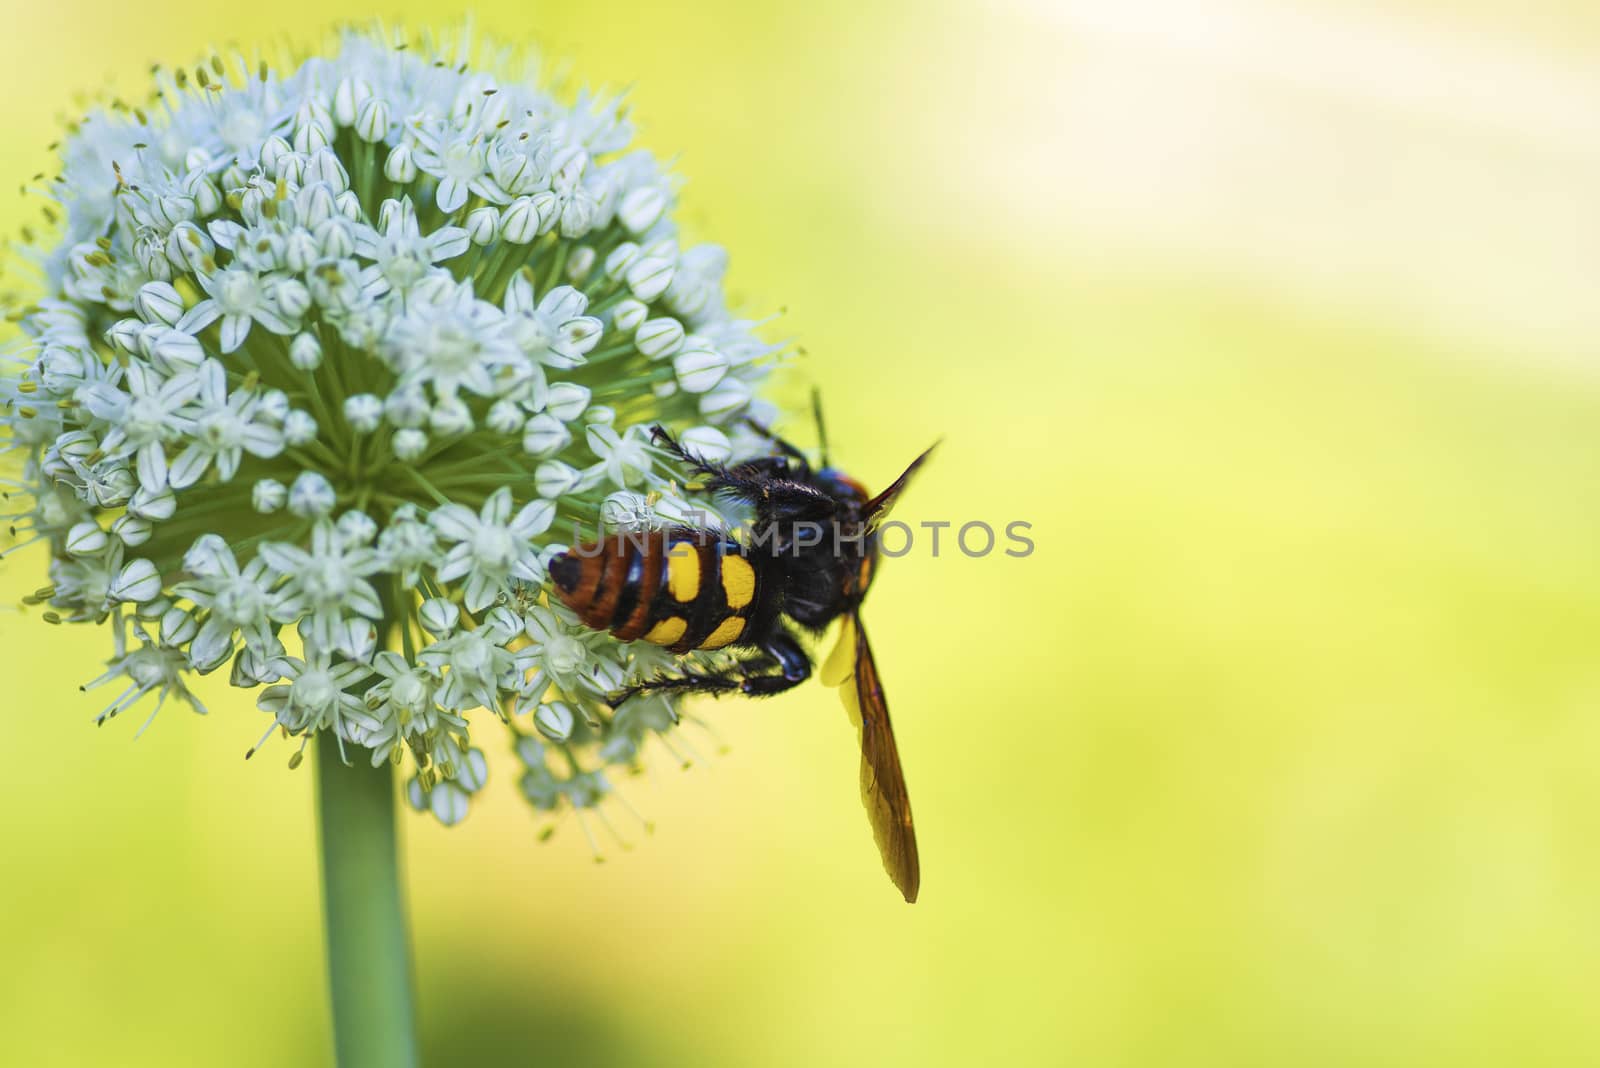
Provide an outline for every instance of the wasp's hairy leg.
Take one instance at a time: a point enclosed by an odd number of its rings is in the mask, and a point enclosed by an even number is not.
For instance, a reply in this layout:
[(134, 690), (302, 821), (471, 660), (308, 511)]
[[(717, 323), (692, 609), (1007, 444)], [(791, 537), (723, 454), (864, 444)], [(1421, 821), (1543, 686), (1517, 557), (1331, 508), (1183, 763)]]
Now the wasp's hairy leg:
[[(653, 693), (707, 693), (719, 695), (736, 691), (749, 696), (767, 696), (788, 690), (809, 678), (812, 671), (811, 661), (794, 637), (786, 631), (781, 631), (764, 644), (760, 653), (736, 661), (725, 671), (701, 673), (686, 671), (680, 675), (668, 676), (645, 681), (611, 694), (607, 701), (614, 707), (633, 697)], [(765, 669), (773, 666), (779, 668), (777, 672), (755, 673), (754, 669)]]
[(731, 467), (711, 461), (688, 450), (664, 428), (658, 425), (652, 428), (652, 439), (683, 464), (687, 474), (702, 478), (705, 490), (750, 504), (770, 520), (789, 522), (821, 522), (835, 515), (838, 504), (832, 497), (806, 482), (793, 478), (787, 468), (776, 471), (768, 464), (756, 461)]

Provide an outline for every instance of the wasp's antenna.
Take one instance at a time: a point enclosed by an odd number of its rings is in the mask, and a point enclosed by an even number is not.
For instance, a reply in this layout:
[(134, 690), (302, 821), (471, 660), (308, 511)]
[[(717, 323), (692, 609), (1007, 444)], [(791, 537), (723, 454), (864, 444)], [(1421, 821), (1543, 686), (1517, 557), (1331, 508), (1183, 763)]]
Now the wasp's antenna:
[(820, 451), (821, 465), (824, 469), (830, 466), (829, 457), (829, 448), (825, 425), (823, 417), (820, 390), (814, 387), (812, 393), (812, 408), (817, 431)]
[(941, 438), (918, 456), (887, 489), (866, 503), (869, 529), (877, 529), (887, 517), (889, 512), (912, 477), (928, 459), (940, 443)]

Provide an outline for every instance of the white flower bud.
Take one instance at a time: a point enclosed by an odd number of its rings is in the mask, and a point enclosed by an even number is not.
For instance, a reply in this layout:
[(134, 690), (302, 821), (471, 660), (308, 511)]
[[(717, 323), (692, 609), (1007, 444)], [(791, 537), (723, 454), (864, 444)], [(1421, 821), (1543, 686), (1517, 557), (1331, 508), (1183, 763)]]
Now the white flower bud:
[(104, 336), (109, 344), (116, 348), (129, 353), (138, 351), (139, 338), (146, 325), (140, 318), (122, 318), (108, 328)]
[(371, 622), (364, 619), (350, 619), (335, 629), (335, 649), (349, 660), (361, 662), (370, 662), (376, 649), (377, 637), (377, 630)]
[[(313, 234), (306, 229), (297, 229), (286, 237), (284, 247), (284, 263), (291, 271), (304, 272), (313, 268), (321, 257), (321, 250)], [(331, 208), (331, 197), (328, 204)]]
[(513, 401), (502, 399), (491, 405), (486, 418), (486, 425), (498, 434), (509, 435), (517, 433), (523, 426), (525, 417), (520, 407)]
[(168, 608), (162, 615), (159, 626), (160, 641), (170, 646), (180, 646), (190, 642), (198, 635), (199, 625), (192, 613), (181, 608), (174, 606)]
[(292, 154), (292, 149), (287, 140), (280, 136), (274, 135), (266, 138), (259, 155), (259, 162), (263, 173), (270, 178), (280, 177), (280, 169), (284, 159)]
[(625, 298), (612, 308), (611, 321), (614, 328), (625, 333), (633, 333), (647, 320), (649, 313), (647, 305), (633, 298)]
[(312, 154), (305, 165), (302, 183), (307, 186), (317, 183), (325, 183), (333, 193), (343, 192), (349, 188), (349, 176), (334, 150), (324, 148)]
[(257, 513), (270, 514), (283, 508), (287, 502), (288, 490), (279, 480), (264, 478), (255, 482), (252, 488), (252, 506)]
[(524, 426), (523, 443), (523, 450), (533, 457), (545, 457), (557, 453), (571, 442), (571, 434), (564, 422), (546, 411), (529, 418)]
[(593, 201), (581, 195), (575, 195), (565, 199), (560, 203), (559, 230), (561, 236), (571, 238), (581, 237), (589, 230), (595, 213)]
[(371, 143), (381, 142), (387, 135), (391, 120), (390, 106), (384, 99), (369, 99), (361, 105), (354, 128), (356, 133), (363, 141)]
[(458, 398), (452, 396), (440, 399), (433, 407), (429, 417), (429, 426), (435, 435), (448, 438), (468, 434), (475, 427), (471, 412), (467, 405)]
[(517, 245), (528, 244), (540, 234), (541, 221), (530, 197), (517, 197), (505, 208), (501, 221), (501, 234), (507, 242)]
[(152, 562), (142, 558), (136, 558), (124, 566), (109, 586), (108, 595), (113, 600), (124, 602), (143, 603), (160, 596), (162, 586), (161, 575)]
[(569, 254), (565, 269), (566, 276), (569, 280), (579, 283), (583, 282), (592, 272), (597, 260), (597, 254), (591, 246), (580, 246)]
[(302, 228), (296, 230), (291, 236), (299, 236), (311, 239), (311, 243), (315, 248), (316, 242), (306, 228), (313, 230), (339, 214), (335, 188), (328, 183), (320, 181), (302, 188), (295, 198)]
[(196, 273), (204, 271), (215, 254), (215, 245), (211, 238), (193, 222), (183, 222), (173, 229), (166, 239), (166, 253), (173, 266), (178, 269)]
[(467, 792), (452, 781), (445, 780), (436, 784), (427, 796), (427, 808), (443, 826), (454, 826), (466, 818), (469, 806), (469, 798)]
[(713, 463), (727, 461), (732, 455), (732, 446), (727, 436), (715, 427), (705, 426), (697, 426), (684, 431), (678, 438), (685, 449)]
[(667, 205), (666, 193), (658, 186), (653, 185), (632, 189), (623, 199), (618, 211), (618, 219), (626, 229), (635, 234), (641, 234), (650, 229), (659, 219)]
[(558, 460), (546, 460), (538, 465), (535, 472), (535, 485), (537, 493), (544, 498), (553, 500), (572, 491), (580, 484), (581, 474), (569, 464)]
[(644, 355), (652, 359), (656, 359), (676, 353), (684, 342), (685, 332), (683, 325), (675, 318), (661, 317), (647, 320), (639, 326), (635, 334), (635, 347)]
[(384, 412), (383, 400), (368, 392), (347, 397), (343, 405), (343, 414), (352, 429), (359, 433), (372, 433), (382, 424)]
[(233, 556), (227, 543), (220, 535), (207, 533), (197, 538), (185, 552), (183, 559), (183, 569), (193, 576), (202, 577), (219, 575), (225, 572), (225, 562)]
[(334, 90), (331, 109), (334, 120), (341, 126), (350, 126), (355, 122), (361, 108), (373, 96), (373, 88), (364, 78), (347, 77), (340, 80)]
[(303, 155), (308, 155), (332, 144), (334, 133), (329, 124), (319, 119), (296, 127), (294, 139), (294, 146), (297, 152)]
[(297, 408), (285, 418), (283, 428), (284, 439), (291, 446), (297, 447), (309, 443), (317, 438), (318, 428), (316, 421), (308, 412)]
[(108, 537), (96, 522), (84, 521), (76, 524), (69, 530), (64, 541), (64, 548), (70, 554), (76, 556), (86, 556), (101, 552), (109, 543)]
[(295, 336), (289, 347), (290, 361), (297, 369), (308, 372), (314, 371), (320, 366), (323, 356), (321, 343), (313, 333), (303, 332)]
[(259, 397), (257, 410), (263, 421), (280, 425), (290, 412), (290, 404), (288, 395), (279, 389), (270, 389), (263, 392)]
[(748, 405), (752, 397), (752, 392), (748, 384), (738, 378), (725, 377), (718, 386), (701, 396), (699, 407), (702, 415), (710, 420), (724, 420)]
[(565, 742), (571, 735), (576, 725), (576, 718), (570, 706), (563, 702), (556, 701), (540, 705), (534, 716), (534, 724), (540, 733), (553, 742)]
[(416, 460), (426, 451), (429, 441), (426, 432), (415, 428), (401, 428), (394, 433), (390, 443), (392, 451), (396, 458), (405, 462)]
[(398, 184), (408, 184), (416, 179), (417, 171), (411, 148), (407, 142), (401, 142), (390, 151), (385, 161), (384, 172), (389, 181)]
[(481, 749), (471, 748), (465, 755), (465, 759), (457, 768), (455, 782), (470, 793), (475, 793), (483, 789), (487, 782), (488, 767), (485, 756)]
[(153, 534), (154, 526), (149, 520), (126, 513), (112, 522), (111, 534), (128, 547), (136, 547), (148, 541)]
[(556, 418), (564, 422), (571, 422), (580, 418), (589, 405), (592, 393), (588, 388), (574, 382), (558, 382), (550, 385), (546, 411)]
[(346, 546), (356, 546), (365, 545), (373, 541), (377, 536), (378, 528), (374, 520), (364, 512), (353, 509), (341, 514), (336, 522), (336, 529), (340, 536), (341, 543)]
[(427, 422), (432, 407), (421, 387), (413, 386), (407, 388), (394, 390), (385, 400), (385, 416), (389, 423), (395, 427), (408, 428), (420, 427)]
[(641, 247), (632, 242), (624, 242), (608, 254), (605, 263), (605, 272), (608, 278), (615, 280), (622, 280), (631, 266), (641, 257), (642, 253)]
[(555, 225), (560, 207), (559, 200), (556, 195), (547, 190), (534, 193), (530, 198), (539, 219), (539, 233), (547, 233)]
[(337, 502), (335, 490), (326, 477), (316, 471), (306, 471), (298, 475), (290, 487), (288, 495), (288, 508), (291, 513), (302, 518), (312, 518), (324, 515), (331, 511)]
[(191, 173), (185, 180), (185, 187), (193, 201), (196, 215), (202, 217), (207, 217), (215, 214), (223, 208), (224, 201), (221, 193), (216, 184), (207, 177), (202, 169)]
[(460, 613), (459, 608), (451, 601), (441, 598), (431, 598), (421, 603), (418, 614), (419, 622), (424, 629), (435, 636), (443, 636), (453, 632), (459, 623)]
[(493, 243), (498, 236), (500, 224), (500, 214), (494, 207), (482, 206), (471, 211), (467, 217), (465, 227), (470, 241), (477, 246), (486, 246)]
[(140, 287), (134, 299), (134, 309), (145, 322), (172, 326), (181, 318), (185, 310), (183, 299), (169, 282), (148, 282)]
[[(261, 685), (278, 681), (282, 677), (274, 664), (273, 659), (247, 646), (235, 657), (230, 676), (230, 684), (236, 687), (248, 689)], [(191, 659), (196, 669), (204, 672), (218, 667), (231, 653), (231, 639), (222, 646), (219, 655), (213, 661), (198, 657), (191, 646)]]
[(205, 351), (198, 339), (190, 335), (174, 329), (162, 330), (151, 349), (151, 356), (167, 371), (174, 374), (199, 368), (205, 359)]
[(356, 193), (348, 189), (337, 194), (335, 198), (335, 207), (339, 214), (344, 218), (352, 222), (361, 222), (364, 217), (364, 210)]
[(642, 257), (628, 266), (625, 273), (625, 279), (629, 288), (638, 299), (647, 302), (654, 301), (666, 292), (674, 277), (677, 264), (671, 259), (657, 257)]
[(311, 295), (306, 285), (297, 279), (290, 278), (279, 281), (274, 288), (273, 294), (279, 309), (285, 318), (298, 321), (309, 310), (311, 303)]
[(707, 343), (696, 339), (688, 344), (673, 359), (674, 372), (681, 387), (690, 393), (706, 393), (722, 381), (729, 367), (729, 361), (724, 354), (714, 349)]
[(158, 522), (171, 518), (176, 512), (177, 503), (176, 494), (169, 488), (153, 493), (142, 487), (130, 499), (127, 507), (130, 513), (142, 519)]
[(349, 220), (341, 214), (320, 224), (315, 228), (314, 235), (318, 246), (325, 258), (336, 260), (346, 259), (355, 253), (355, 241), (354, 232)]
[(140, 267), (151, 279), (159, 281), (169, 281), (173, 275), (172, 267), (167, 259), (160, 243), (155, 239), (140, 239), (134, 251)]

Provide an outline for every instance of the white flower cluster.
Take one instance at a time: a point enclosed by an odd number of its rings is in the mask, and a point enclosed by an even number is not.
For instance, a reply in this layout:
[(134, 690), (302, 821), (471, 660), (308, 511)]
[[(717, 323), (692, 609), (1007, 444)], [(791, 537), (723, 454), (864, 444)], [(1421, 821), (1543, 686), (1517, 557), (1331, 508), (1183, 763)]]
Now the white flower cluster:
[(466, 714), (487, 708), (508, 726), (525, 765), (522, 790), (539, 809), (592, 806), (609, 791), (604, 768), (635, 763), (642, 744), (678, 720), (666, 697), (607, 707), (605, 695), (669, 666), (664, 651), (588, 631), (542, 591), (544, 559), (578, 529), (594, 532), (604, 506), (649, 500), (661, 514), (711, 508), (676, 486), (647, 432), (654, 422), (674, 427), (707, 456), (760, 450), (743, 417), (772, 418), (753, 392), (775, 351), (725, 308), (721, 249), (680, 246), (670, 214), (674, 188), (647, 152), (626, 150), (630, 133), (613, 102), (561, 104), (526, 84), (472, 67), (469, 42), (406, 45), (359, 33), (285, 74), (237, 59), (158, 74), (150, 101), (94, 113), (72, 130), (46, 212), (59, 234), (36, 252), (43, 294), (20, 315), (25, 335), (0, 379), (0, 416), (17, 468), (8, 485), (17, 537), (49, 544), (48, 620), (109, 623), (116, 649), (101, 683), (121, 687), (101, 721), (146, 698), (194, 700), (187, 678), (226, 667), (282, 732), (305, 739), (324, 729), (377, 763), (410, 757), (412, 802), (453, 824), (486, 775)]

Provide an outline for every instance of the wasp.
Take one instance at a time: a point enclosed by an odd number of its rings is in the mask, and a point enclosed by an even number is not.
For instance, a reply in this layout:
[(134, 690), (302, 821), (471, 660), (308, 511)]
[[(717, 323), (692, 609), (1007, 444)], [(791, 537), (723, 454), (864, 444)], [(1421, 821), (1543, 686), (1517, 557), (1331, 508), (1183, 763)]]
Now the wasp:
[(730, 466), (695, 455), (659, 425), (652, 429), (653, 441), (682, 465), (685, 481), (752, 509), (755, 519), (744, 542), (714, 527), (675, 526), (646, 532), (618, 532), (567, 550), (550, 561), (548, 569), (555, 594), (590, 628), (610, 631), (618, 640), (646, 640), (677, 653), (728, 648), (736, 653), (729, 667), (715, 672), (690, 670), (650, 680), (610, 696), (613, 706), (639, 694), (659, 692), (770, 695), (788, 690), (812, 676), (813, 663), (795, 630), (819, 637), (835, 620), (843, 620), (837, 646), (822, 669), (822, 682), (838, 687), (857, 730), (861, 753), (860, 792), (887, 872), (908, 903), (916, 900), (921, 878), (909, 798), (879, 673), (859, 613), (879, 563), (878, 528), (932, 448), (919, 455), (887, 489), (876, 495), (828, 463), (819, 405), (816, 414), (822, 445), (822, 466), (813, 468), (802, 451), (758, 425), (751, 426), (775, 447), (773, 453)]

